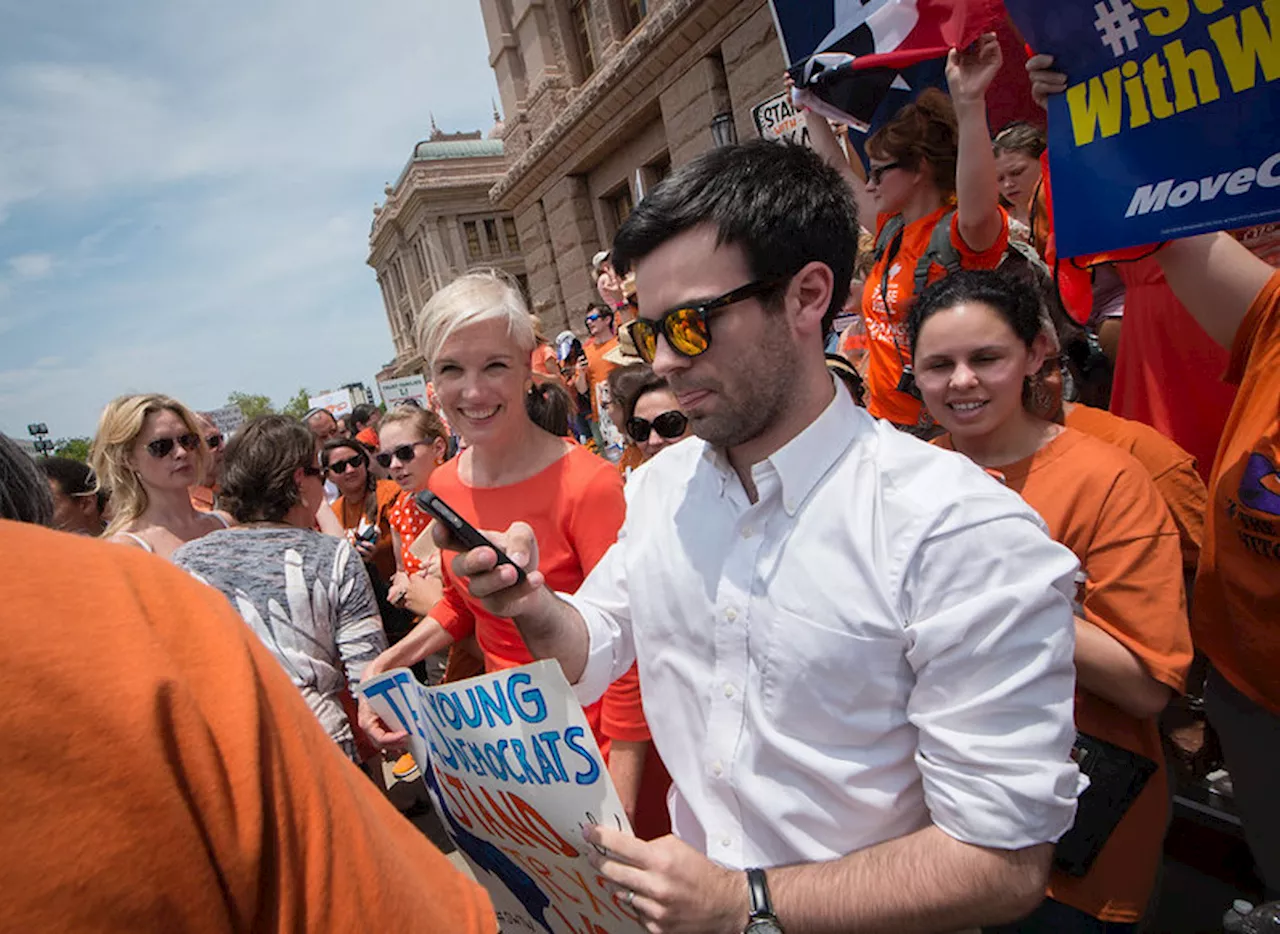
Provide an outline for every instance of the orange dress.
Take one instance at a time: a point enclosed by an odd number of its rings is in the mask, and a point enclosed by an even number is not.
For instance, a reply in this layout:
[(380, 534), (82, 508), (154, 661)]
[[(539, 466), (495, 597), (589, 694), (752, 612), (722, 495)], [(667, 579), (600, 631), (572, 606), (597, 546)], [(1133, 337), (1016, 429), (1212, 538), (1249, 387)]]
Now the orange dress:
[[(502, 530), (518, 519), (530, 525), (537, 536), (540, 570), (552, 591), (575, 592), (594, 566), (615, 541), (625, 513), (622, 480), (614, 466), (580, 446), (569, 445), (564, 456), (527, 480), (499, 488), (469, 487), (459, 476), (457, 458), (432, 473), (430, 488), (476, 528)], [(474, 633), (483, 653), (487, 672), (528, 664), (534, 660), (513, 621), (490, 614), (454, 577), (450, 567), (456, 552), (441, 553), (445, 595), (429, 615), (458, 641)], [(642, 741), (651, 739), (641, 710), (638, 674), (634, 666), (596, 702), (583, 710), (607, 762), (611, 740)]]
[[(401, 493), (400, 487), (392, 480), (377, 480), (374, 492), (376, 500), (376, 524), (379, 530), (379, 537), (375, 546), (371, 562), (382, 580), (389, 583), (396, 570), (391, 534), (390, 513)], [(344, 529), (351, 530), (357, 529), (366, 517), (365, 504), (359, 501), (348, 502), (345, 496), (340, 496), (330, 506)]]
[[(223, 596), (174, 566), (142, 551), (0, 520), (0, 550), (6, 557), (5, 611), (41, 625), (8, 627), (0, 651), (6, 674), (0, 693), (0, 735), (5, 736), (5, 785), (0, 801), (0, 880), (6, 929), (33, 931), (181, 931), (203, 934), (261, 931), (334, 932), (399, 929), (409, 917), (428, 931), (493, 933), (495, 917), (485, 892), (455, 868), (336, 747), (281, 667)], [(79, 588), (61, 586), (67, 567), (75, 567)], [(100, 645), (111, 645), (112, 664), (101, 665)], [(102, 642), (83, 638), (87, 618)]]

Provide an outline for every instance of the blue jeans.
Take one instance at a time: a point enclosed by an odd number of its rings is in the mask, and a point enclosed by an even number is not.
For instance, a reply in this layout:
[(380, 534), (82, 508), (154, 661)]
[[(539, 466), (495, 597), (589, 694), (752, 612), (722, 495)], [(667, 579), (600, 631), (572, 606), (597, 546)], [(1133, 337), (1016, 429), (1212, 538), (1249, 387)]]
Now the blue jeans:
[(1137, 923), (1108, 922), (1100, 920), (1077, 909), (1047, 897), (1034, 912), (1019, 921), (1003, 925), (983, 927), (984, 934), (1130, 934), (1137, 931)]

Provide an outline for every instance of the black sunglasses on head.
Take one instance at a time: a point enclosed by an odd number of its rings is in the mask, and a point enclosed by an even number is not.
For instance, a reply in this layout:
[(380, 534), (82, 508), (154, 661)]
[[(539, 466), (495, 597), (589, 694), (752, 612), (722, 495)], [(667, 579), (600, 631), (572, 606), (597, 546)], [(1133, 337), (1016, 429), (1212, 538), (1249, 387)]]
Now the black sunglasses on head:
[(365, 466), (365, 460), (363, 455), (356, 454), (348, 458), (329, 463), (326, 469), (335, 474), (341, 475), (349, 469), (354, 469)]
[(390, 467), (393, 457), (399, 460), (403, 465), (412, 461), (416, 455), (415, 446), (429, 444), (425, 440), (411, 444), (401, 445), (388, 452), (381, 452), (376, 455), (377, 462), (385, 469)]
[(148, 451), (155, 459), (164, 459), (173, 451), (176, 445), (181, 446), (183, 450), (190, 452), (195, 450), (199, 447), (200, 439), (198, 435), (192, 433), (188, 433), (175, 437), (155, 438), (146, 445)]
[(688, 417), (683, 413), (676, 410), (671, 410), (658, 415), (652, 422), (638, 417), (633, 417), (627, 421), (627, 432), (635, 442), (642, 443), (648, 440), (651, 430), (657, 432), (660, 437), (668, 440), (680, 437), (686, 430), (688, 423)]
[(701, 304), (671, 309), (655, 320), (637, 318), (631, 325), (631, 334), (639, 354), (645, 363), (653, 363), (656, 352), (658, 334), (664, 335), (670, 347), (677, 353), (686, 357), (696, 357), (706, 352), (712, 343), (707, 319), (711, 312), (721, 310), (738, 302), (767, 293), (779, 285), (777, 281), (757, 280)]

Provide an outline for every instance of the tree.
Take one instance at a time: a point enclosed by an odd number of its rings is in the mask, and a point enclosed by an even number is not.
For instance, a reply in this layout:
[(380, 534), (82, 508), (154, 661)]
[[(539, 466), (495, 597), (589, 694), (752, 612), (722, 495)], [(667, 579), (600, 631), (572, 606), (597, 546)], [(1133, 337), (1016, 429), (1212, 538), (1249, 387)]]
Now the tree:
[(287, 415), (300, 419), (311, 407), (309, 390), (304, 387), (299, 389), (292, 399), (281, 409), (281, 413)]
[(227, 399), (227, 404), (238, 406), (246, 420), (266, 414), (275, 414), (270, 398), (266, 395), (252, 394), (240, 392), (230, 392)]
[(55, 456), (70, 458), (82, 462), (87, 462), (91, 444), (91, 439), (85, 437), (62, 438), (55, 442), (54, 452)]

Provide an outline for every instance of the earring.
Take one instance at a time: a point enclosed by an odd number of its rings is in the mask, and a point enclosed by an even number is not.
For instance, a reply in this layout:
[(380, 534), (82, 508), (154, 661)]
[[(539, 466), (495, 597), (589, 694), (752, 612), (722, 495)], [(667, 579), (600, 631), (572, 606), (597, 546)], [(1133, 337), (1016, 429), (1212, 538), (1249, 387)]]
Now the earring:
[(1027, 383), (1030, 407), (1033, 413), (1042, 417), (1048, 417), (1050, 408), (1054, 401), (1050, 390), (1041, 373), (1037, 373), (1033, 376), (1027, 378)]

